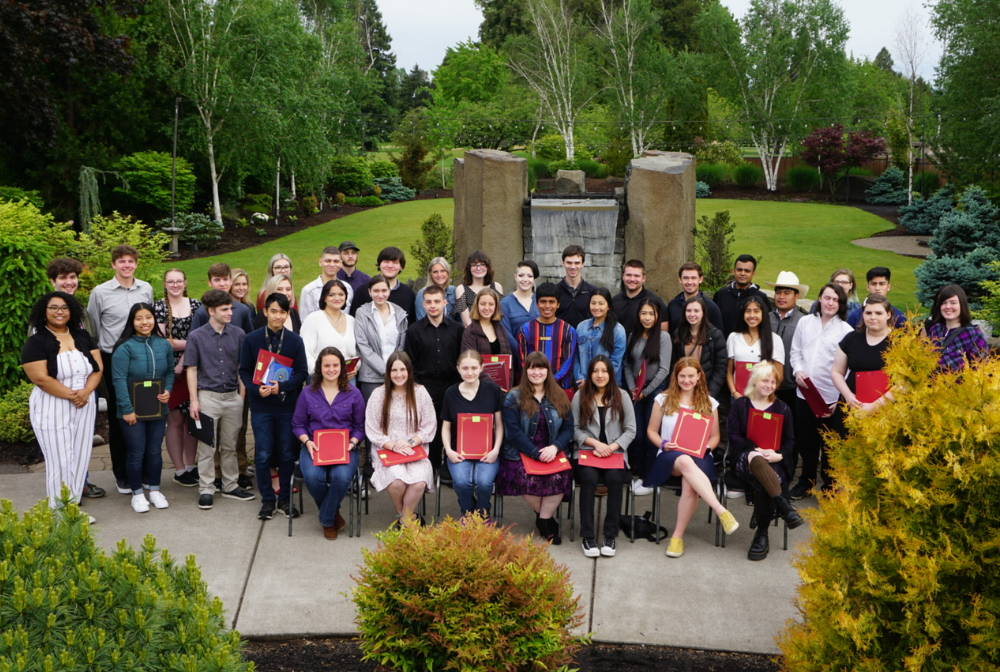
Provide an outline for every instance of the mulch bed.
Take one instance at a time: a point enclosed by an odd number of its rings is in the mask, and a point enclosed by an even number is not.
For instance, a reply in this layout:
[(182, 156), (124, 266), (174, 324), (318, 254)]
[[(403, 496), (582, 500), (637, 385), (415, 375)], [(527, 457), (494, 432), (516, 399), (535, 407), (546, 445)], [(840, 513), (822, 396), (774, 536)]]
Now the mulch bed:
[[(726, 653), (653, 646), (625, 645), (593, 645), (580, 650), (570, 668), (577, 668), (582, 672), (775, 672), (781, 668), (775, 657), (755, 654)], [(370, 662), (362, 662), (360, 647), (355, 640), (337, 639), (302, 639), (278, 642), (264, 641), (247, 642), (246, 657), (253, 661), (258, 672), (308, 672), (334, 670), (342, 672), (383, 672), (387, 669)]]

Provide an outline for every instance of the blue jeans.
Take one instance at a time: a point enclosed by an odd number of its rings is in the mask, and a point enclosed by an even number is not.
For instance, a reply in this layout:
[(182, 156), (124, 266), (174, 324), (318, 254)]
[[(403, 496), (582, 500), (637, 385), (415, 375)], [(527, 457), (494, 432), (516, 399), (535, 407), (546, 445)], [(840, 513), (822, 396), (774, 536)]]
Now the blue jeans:
[(273, 454), (277, 456), (278, 464), (279, 484), (282, 501), (288, 501), (291, 494), (291, 481), (294, 470), (295, 457), (293, 450), (292, 412), (278, 413), (251, 412), (251, 425), (255, 442), (255, 475), (262, 502), (275, 502), (276, 495), (271, 483), (270, 468)]
[(304, 445), (301, 450), (299, 460), (306, 487), (318, 506), (320, 523), (325, 527), (332, 527), (335, 521), (335, 517), (348, 490), (352, 478), (358, 467), (359, 451), (356, 449), (349, 451), (350, 461), (346, 464), (327, 466), (314, 466), (308, 450)]
[(138, 421), (132, 426), (119, 417), (119, 423), (126, 447), (126, 472), (129, 485), (134, 494), (142, 494), (143, 463), (145, 459), (147, 477), (151, 490), (159, 490), (162, 468), (162, 444), (166, 428), (166, 419)]
[(500, 462), (499, 458), (490, 464), (477, 460), (465, 460), (455, 463), (448, 461), (448, 465), (453, 481), (453, 486), (457, 496), (462, 516), (478, 509), (485, 518), (490, 515), (490, 502), (495, 480), (500, 468)]

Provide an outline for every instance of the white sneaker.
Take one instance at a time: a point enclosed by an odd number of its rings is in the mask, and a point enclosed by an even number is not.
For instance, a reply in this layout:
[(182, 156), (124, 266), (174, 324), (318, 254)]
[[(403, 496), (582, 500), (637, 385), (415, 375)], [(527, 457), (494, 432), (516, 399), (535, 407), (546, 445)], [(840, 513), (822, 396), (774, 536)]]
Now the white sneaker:
[(654, 488), (648, 487), (643, 486), (641, 480), (636, 480), (632, 482), (632, 490), (634, 495), (639, 496), (643, 496), (652, 494), (654, 492)]
[(92, 525), (96, 524), (97, 521), (95, 517), (91, 515), (88, 515), (89, 524)]
[(131, 505), (134, 511), (138, 513), (144, 513), (150, 511), (149, 503), (143, 494), (134, 494), (131, 501)]
[(160, 509), (168, 508), (169, 504), (167, 500), (159, 490), (151, 490), (149, 493), (149, 501), (155, 508)]

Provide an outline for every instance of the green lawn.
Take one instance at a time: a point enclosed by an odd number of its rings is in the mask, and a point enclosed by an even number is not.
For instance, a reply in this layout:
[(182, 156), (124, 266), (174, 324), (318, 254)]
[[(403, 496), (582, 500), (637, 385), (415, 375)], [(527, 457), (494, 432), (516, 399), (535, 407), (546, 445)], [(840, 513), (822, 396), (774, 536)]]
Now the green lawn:
[[(698, 216), (728, 209), (737, 225), (734, 253), (750, 252), (760, 259), (757, 281), (773, 280), (782, 269), (795, 272), (803, 283), (811, 286), (811, 299), (836, 268), (847, 267), (854, 271), (863, 290), (865, 272), (873, 266), (884, 265), (893, 271), (892, 298), (916, 309), (914, 268), (921, 263), (916, 259), (856, 246), (849, 241), (892, 227), (888, 221), (854, 208), (839, 206), (758, 201), (702, 199), (697, 201)], [(430, 214), (438, 212), (449, 225), (453, 219), (453, 199), (428, 199), (384, 206), (346, 217), (250, 248), (226, 254), (167, 265), (180, 267), (188, 273), (190, 296), (200, 296), (207, 287), (206, 270), (213, 262), (222, 261), (249, 271), (254, 290), (259, 288), (268, 260), (274, 253), (283, 252), (292, 259), (296, 291), (319, 274), (318, 257), (323, 247), (352, 239), (361, 249), (359, 268), (372, 274), (377, 253), (384, 246), (395, 245), (407, 252), (420, 233), (420, 224)], [(419, 270), (409, 265), (402, 274), (403, 280), (415, 277)]]

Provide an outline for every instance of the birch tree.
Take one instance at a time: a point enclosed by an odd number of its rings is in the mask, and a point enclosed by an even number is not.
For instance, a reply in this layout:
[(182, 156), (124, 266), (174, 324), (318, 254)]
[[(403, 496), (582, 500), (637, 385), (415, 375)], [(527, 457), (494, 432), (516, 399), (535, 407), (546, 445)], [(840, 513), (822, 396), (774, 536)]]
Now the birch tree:
[(918, 77), (917, 72), (921, 66), (926, 52), (928, 37), (918, 14), (911, 5), (904, 10), (897, 24), (894, 36), (894, 50), (909, 84), (908, 109), (906, 119), (908, 180), (907, 193), (907, 203), (912, 203), (914, 157), (913, 153), (914, 137), (914, 107)]
[(695, 22), (704, 46), (716, 57), (719, 90), (729, 100), (740, 107), (742, 119), (761, 160), (768, 190), (776, 190), (781, 159), (789, 144), (807, 125), (804, 118), (817, 116), (825, 103), (838, 101), (836, 91), (844, 69), (844, 46), (848, 33), (848, 27), (841, 8), (830, 0), (752, 0), (746, 16), (738, 23), (728, 10), (718, 4), (708, 7)]
[(527, 19), (531, 29), (531, 35), (511, 37), (505, 45), (512, 69), (538, 97), (543, 115), (564, 138), (566, 159), (572, 161), (575, 155), (574, 130), (578, 116), (596, 94), (586, 75), (587, 62), (583, 53), (584, 32), (567, 0), (526, 0)]

